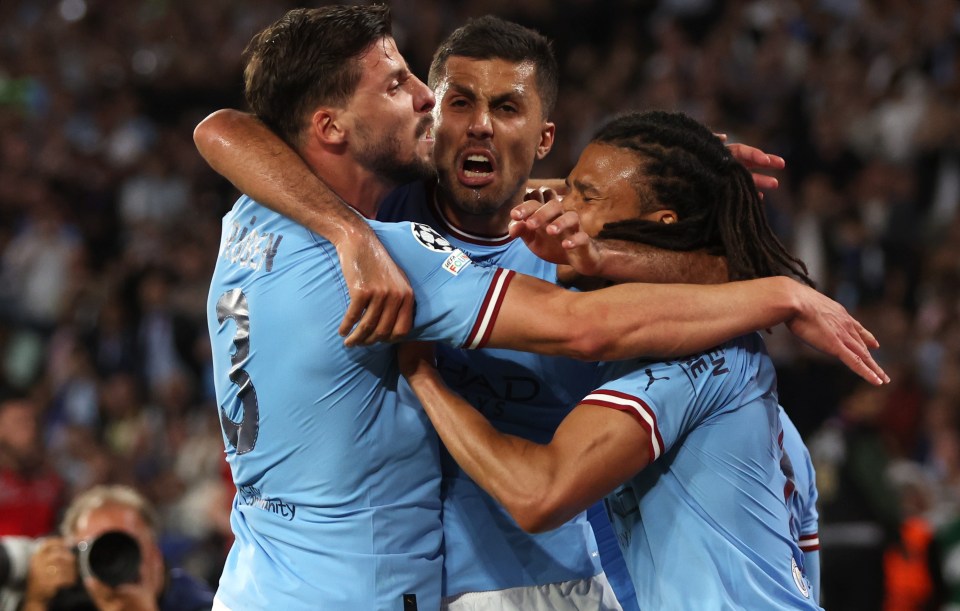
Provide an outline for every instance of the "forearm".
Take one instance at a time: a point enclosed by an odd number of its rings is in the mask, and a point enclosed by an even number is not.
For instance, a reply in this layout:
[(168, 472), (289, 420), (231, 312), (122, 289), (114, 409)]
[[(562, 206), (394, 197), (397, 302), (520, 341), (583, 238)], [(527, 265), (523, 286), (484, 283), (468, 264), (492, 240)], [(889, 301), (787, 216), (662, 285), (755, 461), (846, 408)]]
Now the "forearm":
[(614, 240), (602, 240), (597, 242), (601, 254), (599, 274), (603, 278), (617, 282), (714, 284), (728, 281), (728, 272), (725, 258), (700, 251), (675, 251), (659, 249), (648, 245)]
[(494, 497), (523, 526), (535, 513), (536, 505), (544, 499), (541, 491), (550, 486), (543, 481), (543, 446), (496, 430), (482, 414), (444, 384), (434, 369), (424, 366), (416, 375), (408, 375), (407, 379), (447, 449), (463, 470), (480, 486)]
[(623, 284), (586, 293), (566, 291), (529, 282), (523, 277), (517, 277), (510, 287), (490, 339), (489, 346), (567, 356), (589, 360), (613, 360), (643, 356), (671, 357), (689, 354), (706, 349), (743, 334), (772, 326), (790, 319), (798, 313), (797, 283), (782, 277), (706, 286), (649, 284)]
[(199, 152), (212, 168), (226, 178), (242, 192), (271, 209), (286, 216), (328, 239), (335, 245), (358, 236), (373, 236), (369, 226), (351, 209), (340, 200), (310, 169), (296, 152), (253, 115), (233, 110), (220, 110), (206, 117), (194, 130), (194, 140)]
[[(646, 355), (668, 357), (685, 355), (704, 350), (743, 334), (774, 326), (791, 318), (798, 312), (789, 278), (767, 278), (745, 282), (706, 286), (682, 285), (620, 285), (607, 290), (625, 288), (625, 294), (611, 297), (598, 292), (588, 293), (588, 299), (597, 302), (580, 304), (583, 311), (577, 315), (591, 322), (589, 334), (607, 340), (598, 347), (597, 360), (611, 360)], [(623, 319), (612, 328), (605, 321)], [(593, 318), (587, 317), (590, 311), (596, 313)], [(617, 316), (621, 312), (629, 312), (627, 316)], [(605, 311), (607, 316), (596, 316)]]

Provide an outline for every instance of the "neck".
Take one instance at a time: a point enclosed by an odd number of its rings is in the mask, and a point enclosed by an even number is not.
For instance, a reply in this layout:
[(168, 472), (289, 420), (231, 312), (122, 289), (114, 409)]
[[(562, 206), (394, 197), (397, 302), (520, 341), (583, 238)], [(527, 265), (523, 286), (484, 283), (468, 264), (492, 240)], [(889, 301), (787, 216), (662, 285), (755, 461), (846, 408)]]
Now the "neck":
[(361, 166), (345, 152), (334, 152), (326, 150), (309, 150), (300, 152), (313, 173), (322, 181), (345, 203), (367, 218), (371, 219), (375, 218), (381, 201), (396, 185), (389, 181), (379, 177), (368, 169)]
[(459, 206), (454, 205), (450, 196), (446, 194), (440, 187), (436, 189), (436, 200), (437, 206), (447, 223), (470, 234), (491, 238), (502, 238), (506, 236), (511, 218), (510, 212), (520, 201), (507, 203), (502, 205), (494, 211), (482, 213), (472, 213)]

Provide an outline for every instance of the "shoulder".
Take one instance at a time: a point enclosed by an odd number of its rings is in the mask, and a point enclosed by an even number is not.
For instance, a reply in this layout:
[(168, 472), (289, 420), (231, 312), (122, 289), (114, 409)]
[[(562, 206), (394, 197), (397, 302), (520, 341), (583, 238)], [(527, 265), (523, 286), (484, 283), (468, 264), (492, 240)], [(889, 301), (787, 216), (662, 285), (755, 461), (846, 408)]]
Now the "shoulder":
[(454, 275), (458, 275), (460, 271), (473, 263), (472, 259), (428, 224), (408, 221), (389, 223), (370, 221), (371, 226), (395, 262), (409, 274), (430, 275), (440, 269), (444, 269)]

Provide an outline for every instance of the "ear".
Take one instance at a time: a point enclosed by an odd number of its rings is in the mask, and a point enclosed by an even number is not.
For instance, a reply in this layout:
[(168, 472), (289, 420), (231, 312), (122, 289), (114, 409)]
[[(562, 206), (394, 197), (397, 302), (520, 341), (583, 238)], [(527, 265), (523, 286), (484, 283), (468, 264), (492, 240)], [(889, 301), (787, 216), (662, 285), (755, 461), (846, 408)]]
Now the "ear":
[(310, 128), (312, 136), (322, 143), (333, 145), (339, 145), (346, 141), (347, 134), (345, 117), (341, 111), (337, 109), (325, 107), (321, 107), (315, 111), (311, 118), (311, 123)]
[(670, 209), (663, 209), (642, 216), (643, 219), (659, 223), (668, 224), (673, 224), (677, 222), (678, 218), (676, 212)]
[(676, 212), (669, 209), (658, 211), (656, 220), (661, 223), (666, 224), (673, 224), (677, 222), (678, 218)]
[(537, 159), (539, 160), (544, 158), (550, 151), (554, 143), (555, 133), (555, 124), (546, 120), (541, 127), (541, 138), (537, 148)]

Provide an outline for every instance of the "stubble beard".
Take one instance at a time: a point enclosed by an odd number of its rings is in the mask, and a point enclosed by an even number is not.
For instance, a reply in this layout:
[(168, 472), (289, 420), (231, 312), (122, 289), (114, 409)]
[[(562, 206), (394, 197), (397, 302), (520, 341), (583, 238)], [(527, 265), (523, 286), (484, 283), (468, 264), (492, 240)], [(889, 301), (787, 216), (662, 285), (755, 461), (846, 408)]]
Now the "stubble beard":
[(359, 147), (355, 155), (358, 163), (378, 176), (389, 181), (395, 185), (401, 185), (420, 180), (430, 179), (436, 176), (436, 171), (431, 159), (421, 157), (414, 152), (412, 159), (406, 160), (401, 159), (400, 152), (403, 148), (400, 137), (395, 133), (391, 133), (388, 137), (380, 139), (372, 138), (372, 132), (365, 127), (358, 127), (358, 134), (364, 145)]
[(493, 216), (506, 207), (513, 208), (520, 189), (525, 180), (510, 188), (506, 188), (502, 186), (492, 185), (480, 188), (471, 188), (459, 183), (455, 172), (441, 170), (438, 166), (437, 171), (439, 187), (449, 205), (461, 212), (476, 216)]

